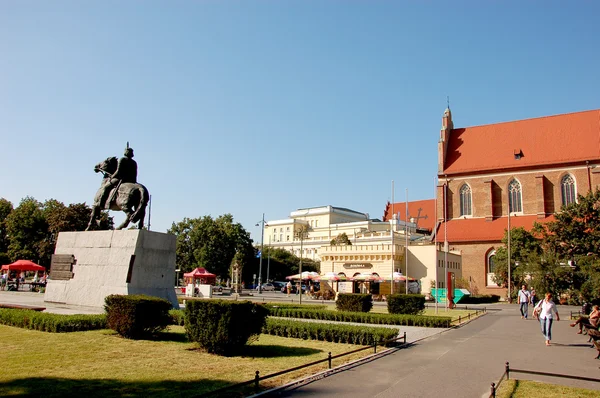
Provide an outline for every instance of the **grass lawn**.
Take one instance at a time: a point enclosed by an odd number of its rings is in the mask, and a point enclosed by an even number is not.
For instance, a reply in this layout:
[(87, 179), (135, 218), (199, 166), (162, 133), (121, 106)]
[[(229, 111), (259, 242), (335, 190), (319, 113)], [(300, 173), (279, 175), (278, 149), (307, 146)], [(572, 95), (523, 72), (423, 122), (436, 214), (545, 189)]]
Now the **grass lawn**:
[[(197, 349), (195, 344), (187, 341), (183, 327), (174, 326), (167, 332), (162, 334), (159, 341), (123, 339), (110, 330), (103, 330), (69, 333), (48, 333), (0, 325), (0, 336), (2, 355), (0, 378), (0, 396), (16, 396), (20, 395), (53, 397), (78, 396), (90, 397), (123, 396), (133, 397), (137, 396), (154, 397), (197, 395), (231, 384), (252, 379), (257, 369), (264, 375), (324, 358), (331, 351), (333, 355), (353, 350), (358, 346), (260, 335), (259, 340), (246, 347), (243, 356), (225, 358), (208, 354)], [(276, 386), (328, 367), (325, 363), (296, 372), (261, 382), (261, 386)], [(333, 367), (370, 354), (371, 349), (333, 361)]]
[(496, 397), (503, 398), (578, 398), (599, 397), (599, 391), (555, 385), (531, 381), (517, 380), (503, 380)]

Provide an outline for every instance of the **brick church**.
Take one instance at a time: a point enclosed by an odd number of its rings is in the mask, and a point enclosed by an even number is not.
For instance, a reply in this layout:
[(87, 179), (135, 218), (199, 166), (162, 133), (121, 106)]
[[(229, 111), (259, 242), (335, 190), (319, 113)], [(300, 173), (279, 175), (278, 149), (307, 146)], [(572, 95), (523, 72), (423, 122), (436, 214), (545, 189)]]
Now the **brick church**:
[(463, 277), (470, 281), (473, 293), (506, 295), (506, 289), (498, 287), (493, 281), (495, 250), (502, 245), (501, 241), (508, 226), (509, 211), (511, 228), (520, 227), (530, 230), (535, 222), (546, 222), (553, 219), (552, 213), (560, 211), (561, 206), (576, 201), (578, 193), (584, 195), (600, 186), (600, 110), (587, 111), (472, 127), (454, 128), (451, 110), (446, 108), (443, 116), (438, 151), (437, 214), (438, 218), (437, 241), (443, 243), (447, 239), (449, 248), (462, 251)]

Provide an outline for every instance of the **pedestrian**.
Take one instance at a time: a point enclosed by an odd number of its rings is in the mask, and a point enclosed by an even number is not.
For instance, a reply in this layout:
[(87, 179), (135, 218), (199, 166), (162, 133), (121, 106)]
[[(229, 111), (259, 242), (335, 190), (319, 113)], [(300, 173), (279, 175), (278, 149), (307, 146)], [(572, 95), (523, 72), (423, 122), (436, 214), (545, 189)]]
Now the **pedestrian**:
[(534, 315), (538, 315), (540, 322), (542, 334), (544, 334), (545, 338), (545, 342), (546, 346), (551, 346), (551, 332), (553, 320), (553, 312), (556, 316), (556, 321), (559, 321), (560, 319), (555, 303), (552, 300), (552, 293), (546, 293), (545, 298), (538, 303), (534, 309)]
[(588, 317), (580, 316), (576, 322), (570, 324), (571, 327), (576, 327), (574, 326), (579, 325), (579, 329), (577, 334), (582, 334), (582, 330), (584, 326), (588, 329), (598, 329), (598, 322), (600, 319), (600, 310), (598, 305), (594, 305), (592, 311)]
[(526, 285), (522, 285), (522, 289), (518, 292), (518, 301), (520, 305), (521, 319), (523, 319), (523, 318), (527, 319), (528, 315), (528, 304), (530, 301), (530, 292), (526, 289)]
[(537, 303), (538, 299), (537, 298), (536, 292), (534, 288), (531, 288), (530, 295), (530, 302), (534, 308)]
[(289, 298), (291, 291), (292, 285), (290, 281), (288, 281), (286, 286), (287, 290), (287, 295)]

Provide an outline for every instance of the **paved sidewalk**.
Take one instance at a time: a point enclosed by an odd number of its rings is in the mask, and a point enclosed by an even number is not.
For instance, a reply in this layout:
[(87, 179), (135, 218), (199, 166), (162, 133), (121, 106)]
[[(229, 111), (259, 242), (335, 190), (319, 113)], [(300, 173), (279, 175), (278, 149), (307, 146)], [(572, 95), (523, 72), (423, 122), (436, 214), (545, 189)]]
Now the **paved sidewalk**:
[(44, 302), (44, 294), (36, 292), (28, 292), (0, 291), (0, 303), (5, 304), (14, 304), (28, 306), (45, 307), (47, 312), (62, 314), (99, 314), (104, 313), (104, 309), (96, 307), (77, 306)]
[[(507, 360), (512, 368), (584, 376), (600, 379), (600, 361), (594, 359), (598, 352), (587, 343), (587, 336), (577, 335), (575, 328), (569, 327), (569, 311), (579, 308), (559, 306), (562, 318), (553, 325), (553, 346), (546, 347), (537, 320), (522, 320), (517, 305), (500, 304), (488, 308), (488, 314), (462, 327), (433, 336), (395, 353), (281, 394), (281, 396), (342, 397), (375, 397), (380, 398), (403, 397), (433, 397), (442, 395), (446, 398), (461, 397), (485, 397), (489, 395), (491, 382), (497, 382), (504, 371), (504, 364)], [(600, 391), (600, 383), (518, 374), (513, 374), (511, 378), (536, 380), (557, 384), (576, 386)]]

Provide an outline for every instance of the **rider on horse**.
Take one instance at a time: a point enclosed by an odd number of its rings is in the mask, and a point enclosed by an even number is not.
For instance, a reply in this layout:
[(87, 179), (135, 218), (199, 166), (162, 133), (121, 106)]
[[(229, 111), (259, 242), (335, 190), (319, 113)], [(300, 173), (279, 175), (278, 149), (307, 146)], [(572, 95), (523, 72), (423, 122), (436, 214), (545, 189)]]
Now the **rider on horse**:
[(120, 186), (121, 183), (137, 183), (137, 164), (135, 160), (133, 160), (134, 154), (133, 149), (129, 147), (128, 142), (123, 157), (119, 159), (117, 169), (110, 177), (103, 180), (103, 184), (101, 188), (103, 191), (100, 203), (101, 208), (109, 208), (111, 202), (114, 198), (114, 192), (109, 198), (108, 196), (112, 189)]

